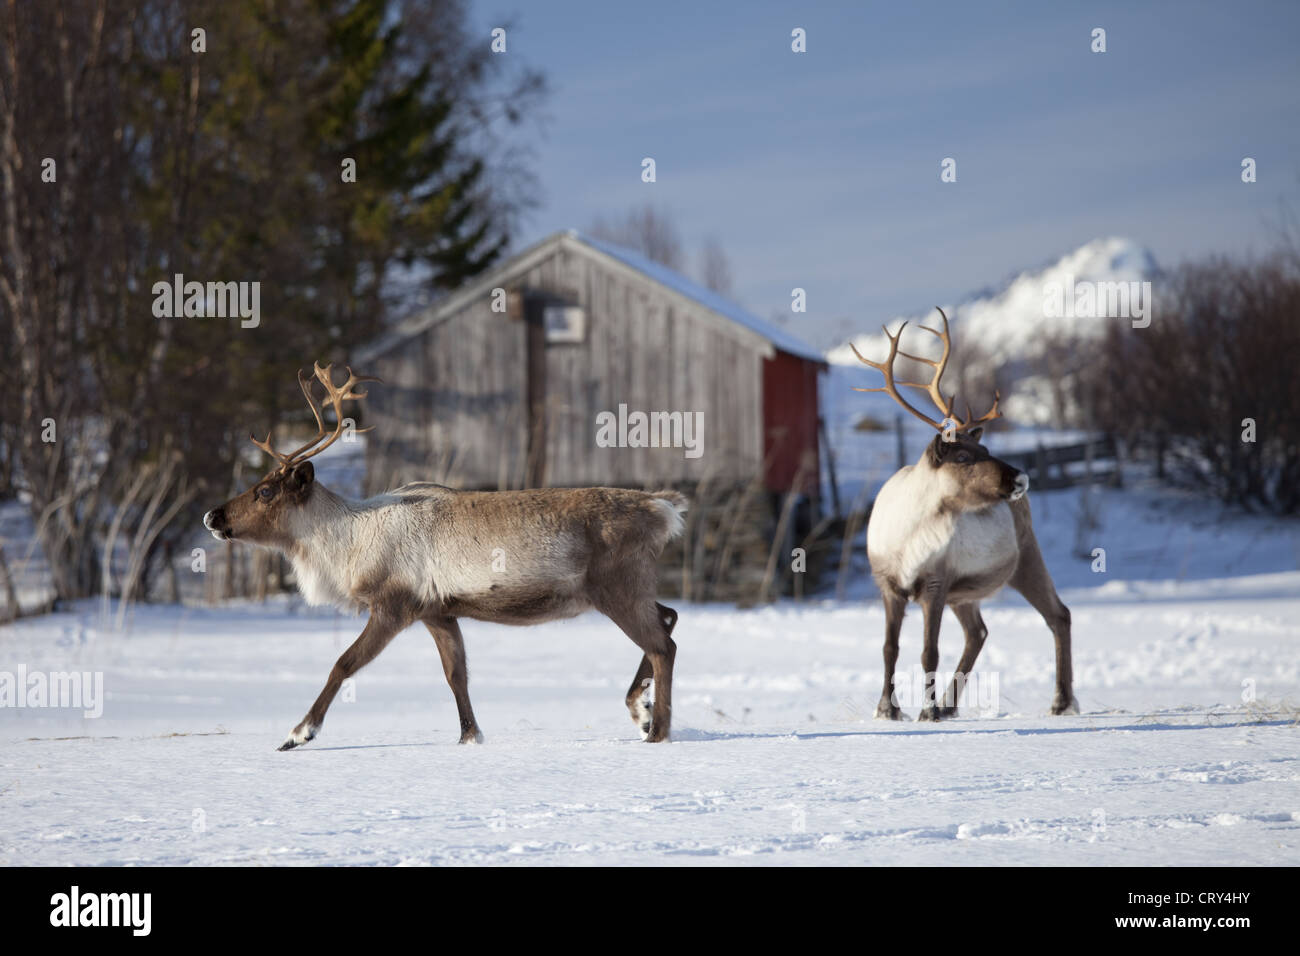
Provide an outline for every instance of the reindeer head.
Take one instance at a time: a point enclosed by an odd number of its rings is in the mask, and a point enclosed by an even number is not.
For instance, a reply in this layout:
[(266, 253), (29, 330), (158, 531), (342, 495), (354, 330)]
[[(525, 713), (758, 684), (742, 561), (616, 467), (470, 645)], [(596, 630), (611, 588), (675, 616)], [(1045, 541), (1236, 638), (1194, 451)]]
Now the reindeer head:
[[(943, 321), (942, 332), (922, 325), (918, 327), (940, 338), (943, 353), (937, 361), (899, 351), (900, 342), (906, 321), (894, 335), (883, 329), (890, 342), (890, 352), (884, 363), (877, 363), (863, 357), (850, 342), (851, 347), (860, 361), (884, 374), (885, 386), (878, 388), (855, 388), (864, 392), (886, 392), (907, 411), (939, 431), (918, 465), (934, 470), (944, 502), (959, 510), (969, 510), (987, 506), (999, 500), (1017, 500), (1028, 491), (1028, 476), (990, 454), (980, 441), (985, 423), (1001, 417), (999, 407), (1000, 393), (995, 391), (995, 399), (990, 411), (975, 419), (967, 402), (965, 421), (955, 416), (956, 393), (944, 397), (940, 383), (951, 354), (949, 323), (943, 309), (938, 309)], [(893, 366), (898, 354), (934, 368), (934, 373), (929, 383), (895, 382)], [(924, 391), (942, 414), (941, 420), (936, 421), (909, 404), (898, 391), (899, 385)]]
[(958, 510), (974, 510), (1002, 500), (1017, 500), (1027, 492), (1029, 480), (1027, 475), (990, 454), (986, 447), (980, 443), (981, 427), (964, 434), (957, 432), (951, 441), (938, 434), (928, 447), (922, 461), (936, 472), (943, 498)]
[(380, 379), (355, 376), (348, 367), (348, 380), (339, 388), (332, 383), (332, 364), (323, 368), (317, 362), (314, 366), (315, 380), (322, 384), (336, 417), (336, 426), (332, 433), (326, 431), (322, 414), (322, 406), (313, 394), (313, 380), (302, 371), (297, 372), (299, 384), (317, 421), (318, 434), (309, 442), (287, 454), (276, 452), (270, 445), (270, 433), (263, 442), (250, 435), (253, 443), (279, 462), (279, 466), (242, 494), (203, 515), (204, 526), (219, 540), (239, 539), (262, 545), (285, 548), (294, 541), (288, 519), (294, 510), (300, 508), (310, 499), (314, 485), (314, 467), (309, 460), (337, 441), (344, 429), (343, 401), (365, 398), (367, 392), (354, 391), (355, 385)]

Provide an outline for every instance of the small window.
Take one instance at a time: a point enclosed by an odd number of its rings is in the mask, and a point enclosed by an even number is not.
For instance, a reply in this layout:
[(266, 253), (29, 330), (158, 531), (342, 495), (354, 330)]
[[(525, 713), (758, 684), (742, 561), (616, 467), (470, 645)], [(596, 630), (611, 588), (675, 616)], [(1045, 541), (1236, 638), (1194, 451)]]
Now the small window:
[(543, 318), (547, 343), (581, 343), (585, 337), (585, 309), (575, 306), (545, 306)]

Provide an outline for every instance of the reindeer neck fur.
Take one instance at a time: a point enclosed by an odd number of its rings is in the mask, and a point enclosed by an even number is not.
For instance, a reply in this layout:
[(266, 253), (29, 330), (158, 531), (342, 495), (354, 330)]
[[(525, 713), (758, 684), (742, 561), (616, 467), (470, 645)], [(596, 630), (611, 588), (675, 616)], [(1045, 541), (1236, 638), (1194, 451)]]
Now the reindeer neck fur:
[(981, 583), (976, 589), (988, 594), (1002, 586), (1014, 571), (1018, 554), (1015, 524), (1009, 504), (1002, 500), (973, 506), (962, 502), (963, 490), (953, 469), (934, 466), (925, 452), (915, 465), (902, 468), (885, 483), (874, 504), (868, 528), (868, 553), (875, 576), (888, 580), (896, 589), (913, 595), (930, 580), (943, 579), (950, 585), (957, 582)]
[(286, 551), (293, 566), (299, 589), (307, 603), (314, 606), (331, 605), (347, 610), (356, 610), (367, 601), (358, 589), (358, 583), (373, 580), (391, 564), (385, 545), (394, 521), (391, 511), (402, 504), (401, 498), (389, 493), (358, 501), (352, 501), (331, 491), (318, 482), (313, 485), (309, 499), (292, 513), (290, 531), (292, 544)]

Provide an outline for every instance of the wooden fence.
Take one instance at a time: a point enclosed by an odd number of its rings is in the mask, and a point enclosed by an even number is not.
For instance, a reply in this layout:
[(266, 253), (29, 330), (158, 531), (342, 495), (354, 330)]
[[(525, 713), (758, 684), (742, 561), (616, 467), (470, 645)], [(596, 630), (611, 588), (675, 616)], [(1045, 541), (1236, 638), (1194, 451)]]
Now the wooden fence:
[(1063, 446), (1046, 447), (1040, 446), (1028, 452), (998, 455), (999, 459), (1029, 474), (1031, 489), (1044, 490), (1058, 489), (1083, 484), (1104, 484), (1119, 488), (1122, 484), (1122, 471), (1119, 450), (1113, 437), (1105, 437)]

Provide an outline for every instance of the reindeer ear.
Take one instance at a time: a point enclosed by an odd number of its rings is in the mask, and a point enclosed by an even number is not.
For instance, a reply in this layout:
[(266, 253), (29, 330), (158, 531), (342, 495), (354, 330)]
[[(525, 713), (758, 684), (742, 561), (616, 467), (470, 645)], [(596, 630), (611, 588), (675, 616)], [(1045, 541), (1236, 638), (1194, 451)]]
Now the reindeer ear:
[(981, 426), (972, 429), (967, 432), (967, 437), (976, 442), (980, 441), (984, 428)]
[(929, 446), (929, 456), (931, 465), (938, 467), (943, 463), (944, 455), (947, 448), (947, 443), (943, 439), (942, 434), (938, 434)]
[(304, 461), (293, 468), (289, 475), (288, 480), (289, 487), (294, 490), (301, 490), (311, 485), (314, 480), (314, 467), (310, 461)]

